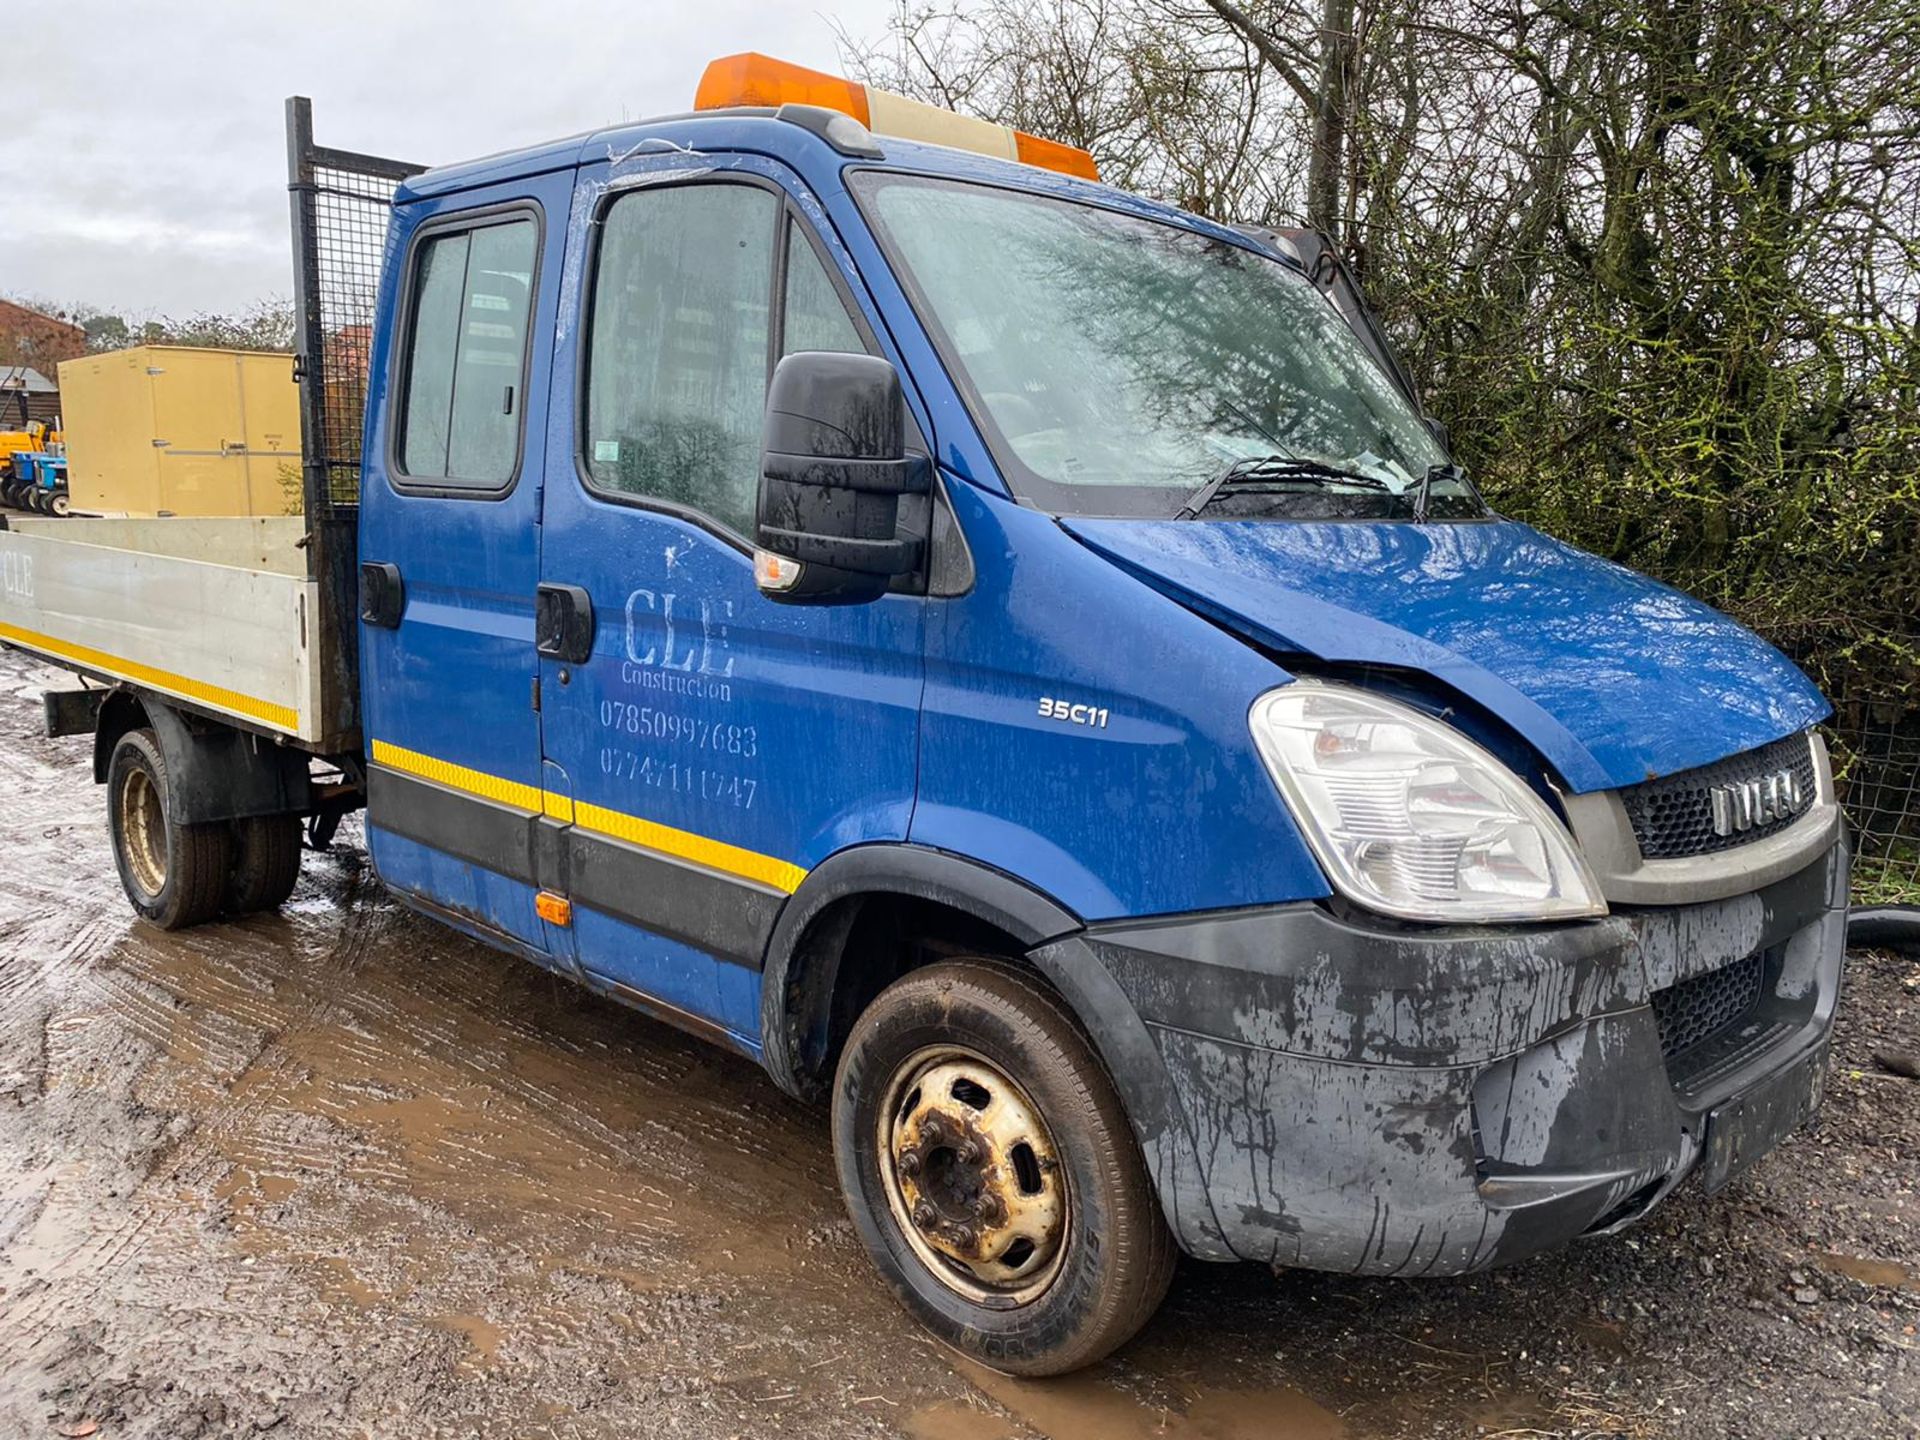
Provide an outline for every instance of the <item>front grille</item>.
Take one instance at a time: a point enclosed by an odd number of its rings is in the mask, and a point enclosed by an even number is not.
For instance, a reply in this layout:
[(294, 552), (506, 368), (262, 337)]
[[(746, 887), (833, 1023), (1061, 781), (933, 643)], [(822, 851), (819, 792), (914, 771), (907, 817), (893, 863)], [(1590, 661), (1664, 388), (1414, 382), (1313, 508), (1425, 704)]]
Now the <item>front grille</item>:
[[(1797, 820), (1816, 795), (1814, 758), (1809, 736), (1803, 732), (1711, 764), (1626, 788), (1620, 794), (1644, 859), (1652, 860), (1712, 854), (1756, 841), (1786, 828)], [(1795, 814), (1757, 823), (1750, 828), (1722, 836), (1714, 832), (1711, 793), (1713, 787), (1762, 779), (1783, 769), (1792, 770), (1807, 801)]]
[(1670, 1060), (1713, 1038), (1747, 1017), (1761, 999), (1764, 974), (1764, 954), (1758, 953), (1654, 993), (1651, 998), (1664, 1058)]

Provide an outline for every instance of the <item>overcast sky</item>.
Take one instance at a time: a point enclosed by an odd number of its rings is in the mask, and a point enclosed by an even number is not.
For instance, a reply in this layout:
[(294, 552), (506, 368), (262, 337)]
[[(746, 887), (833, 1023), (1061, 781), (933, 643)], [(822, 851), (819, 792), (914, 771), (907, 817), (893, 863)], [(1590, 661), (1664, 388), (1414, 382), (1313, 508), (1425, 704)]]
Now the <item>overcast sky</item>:
[(749, 48), (829, 70), (838, 68), (835, 24), (862, 38), (882, 31), (892, 0), (826, 0), (788, 5), (747, 0), (171, 0), (20, 0), (9, 22), (0, 117), (0, 292), (143, 315), (233, 311), (291, 291), (282, 100), (293, 93), (312, 97), (319, 143), (430, 164), (468, 158), (620, 121), (687, 109), (707, 60)]

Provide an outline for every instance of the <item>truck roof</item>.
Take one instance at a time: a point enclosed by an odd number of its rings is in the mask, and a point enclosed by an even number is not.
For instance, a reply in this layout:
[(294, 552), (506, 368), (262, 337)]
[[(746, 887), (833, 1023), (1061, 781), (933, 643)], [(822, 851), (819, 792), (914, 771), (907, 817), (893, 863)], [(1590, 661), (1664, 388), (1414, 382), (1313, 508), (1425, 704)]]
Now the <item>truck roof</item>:
[(1105, 184), (978, 153), (886, 135), (874, 136), (882, 158), (847, 157), (806, 127), (778, 118), (773, 108), (742, 107), (670, 115), (586, 132), (536, 145), (430, 169), (400, 184), (394, 196), (397, 205), (601, 160), (626, 158), (652, 142), (691, 151), (748, 151), (780, 160), (816, 185), (849, 165), (979, 181), (1078, 199), (1203, 232), (1250, 249), (1268, 251), (1259, 240), (1190, 212)]

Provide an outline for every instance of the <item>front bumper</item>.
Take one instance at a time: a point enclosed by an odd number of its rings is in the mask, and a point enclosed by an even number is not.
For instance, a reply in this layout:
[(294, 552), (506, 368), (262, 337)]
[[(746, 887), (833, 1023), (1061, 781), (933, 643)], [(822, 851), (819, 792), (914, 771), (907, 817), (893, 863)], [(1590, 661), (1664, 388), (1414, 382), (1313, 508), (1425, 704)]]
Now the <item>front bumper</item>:
[[(1811, 865), (1756, 892), (1694, 906), (1626, 910), (1580, 925), (1440, 930), (1336, 916), (1313, 904), (1099, 926), (1044, 948), (1034, 958), (1077, 993), (1133, 1117), (1170, 1223), (1193, 1254), (1377, 1275), (1450, 1275), (1513, 1262), (1581, 1235), (1605, 1232), (1638, 1219), (1696, 1167), (1717, 1188), (1817, 1110), (1844, 955), (1849, 854), (1843, 840)], [(1717, 999), (1715, 974), (1740, 963), (1760, 995)], [(1696, 1045), (1664, 1055), (1656, 996), (1674, 1040), (1692, 1008)], [(1712, 1028), (1715, 1003), (1740, 1017)]]

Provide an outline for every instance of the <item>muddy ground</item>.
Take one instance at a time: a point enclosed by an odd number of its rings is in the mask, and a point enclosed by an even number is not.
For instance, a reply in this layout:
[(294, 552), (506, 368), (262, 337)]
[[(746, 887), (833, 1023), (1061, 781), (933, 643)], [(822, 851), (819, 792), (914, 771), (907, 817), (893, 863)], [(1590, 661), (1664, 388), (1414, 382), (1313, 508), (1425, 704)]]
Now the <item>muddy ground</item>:
[(117, 889), (85, 743), (39, 739), (37, 693), (52, 677), (0, 654), (0, 1437), (423, 1436), (905, 1436), (920, 1440), (1100, 1440), (1472, 1436), (1901, 1436), (1919, 1433), (1920, 1087), (1874, 1065), (1874, 1048), (1920, 1048), (1920, 964), (1857, 952), (1823, 1121), (1717, 1199), (1687, 1188), (1638, 1230), (1475, 1280), (1385, 1283), (1188, 1264), (1146, 1334), (1101, 1369), (1063, 1382), (1025, 1385), (963, 1367), (908, 1326), (869, 1271), (836, 1198), (823, 1114), (787, 1101), (756, 1069), (408, 914), (381, 891), (352, 835), (308, 864), (286, 913), (169, 936), (134, 923)]

